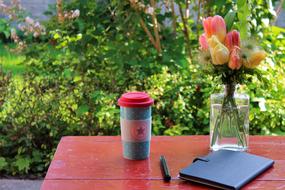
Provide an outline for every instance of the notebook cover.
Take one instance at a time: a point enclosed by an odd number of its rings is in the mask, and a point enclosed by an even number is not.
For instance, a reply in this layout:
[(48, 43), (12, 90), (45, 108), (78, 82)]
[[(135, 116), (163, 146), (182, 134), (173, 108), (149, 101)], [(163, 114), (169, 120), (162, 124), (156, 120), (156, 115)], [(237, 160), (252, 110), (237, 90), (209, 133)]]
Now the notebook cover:
[(189, 180), (195, 182), (200, 183), (218, 188), (225, 189), (239, 189), (270, 167), (274, 164), (274, 161), (270, 159), (243, 152), (226, 150), (218, 150), (220, 151), (213, 152), (208, 155), (204, 157), (200, 157), (195, 159), (191, 165), (181, 170), (179, 174), (181, 179)]

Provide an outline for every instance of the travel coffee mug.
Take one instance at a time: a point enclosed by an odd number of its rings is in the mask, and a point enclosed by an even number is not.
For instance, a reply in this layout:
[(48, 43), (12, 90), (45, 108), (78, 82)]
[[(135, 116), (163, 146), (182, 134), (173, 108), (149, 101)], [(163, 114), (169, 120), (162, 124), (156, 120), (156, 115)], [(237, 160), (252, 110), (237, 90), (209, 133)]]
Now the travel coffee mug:
[(145, 159), (149, 157), (150, 150), (151, 130), (151, 106), (154, 102), (147, 93), (143, 92), (129, 92), (122, 95), (118, 101), (118, 103), (120, 106), (120, 116), (121, 136), (123, 147), (123, 154), (124, 158), (134, 160), (138, 160)]

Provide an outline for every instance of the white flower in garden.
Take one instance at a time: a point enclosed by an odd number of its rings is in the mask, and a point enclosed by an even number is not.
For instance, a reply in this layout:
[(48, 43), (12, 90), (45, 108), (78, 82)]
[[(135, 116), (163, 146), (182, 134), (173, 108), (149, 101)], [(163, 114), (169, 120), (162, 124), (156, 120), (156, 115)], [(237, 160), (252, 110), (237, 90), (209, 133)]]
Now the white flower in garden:
[(153, 15), (154, 11), (154, 8), (152, 7), (148, 7), (145, 11), (146, 15), (147, 14)]
[(26, 43), (22, 41), (21, 40), (18, 44), (17, 50), (15, 51), (22, 51), (25, 47), (26, 49)]
[(26, 17), (25, 20), (26, 23), (32, 25), (34, 24), (34, 20), (32, 18), (28, 17)]
[(0, 3), (1, 10), (3, 8), (7, 8), (7, 7), (4, 3)]
[(129, 2), (134, 4), (138, 2), (138, 0), (129, 0), (131, 1)]
[(36, 38), (40, 36), (40, 33), (37, 31), (36, 30), (33, 34), (33, 38), (34, 37)]
[(76, 18), (80, 16), (80, 10), (76, 9), (72, 14), (72, 18)]
[(137, 5), (139, 10), (144, 10), (146, 6), (142, 3), (140, 2), (138, 2)]
[(64, 18), (68, 18), (69, 17), (69, 13), (68, 12), (64, 12)]
[(18, 24), (18, 27), (20, 31), (24, 31), (25, 30), (25, 26), (22, 24)]
[(15, 28), (11, 29), (11, 38), (14, 39), (15, 39), (16, 35), (17, 37), (16, 30), (14, 29)]
[(39, 22), (36, 22), (34, 25), (35, 28), (41, 28), (41, 26)]

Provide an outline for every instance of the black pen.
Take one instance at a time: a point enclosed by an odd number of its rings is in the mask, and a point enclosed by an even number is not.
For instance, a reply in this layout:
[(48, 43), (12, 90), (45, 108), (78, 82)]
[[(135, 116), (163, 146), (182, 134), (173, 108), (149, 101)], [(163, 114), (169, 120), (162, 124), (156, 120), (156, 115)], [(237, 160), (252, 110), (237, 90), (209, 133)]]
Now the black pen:
[(163, 156), (164, 155), (160, 156), (160, 164), (163, 177), (164, 181), (169, 182), (171, 180), (171, 176), (169, 171), (165, 157)]

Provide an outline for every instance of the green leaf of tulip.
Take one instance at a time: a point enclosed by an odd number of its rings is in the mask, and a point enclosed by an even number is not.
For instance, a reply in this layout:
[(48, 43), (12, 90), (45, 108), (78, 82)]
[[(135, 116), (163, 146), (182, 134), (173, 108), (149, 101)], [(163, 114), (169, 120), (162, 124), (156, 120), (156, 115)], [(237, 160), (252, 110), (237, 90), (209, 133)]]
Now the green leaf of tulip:
[(227, 31), (230, 31), (232, 28), (236, 15), (236, 11), (230, 10), (226, 15), (224, 19), (226, 24)]

